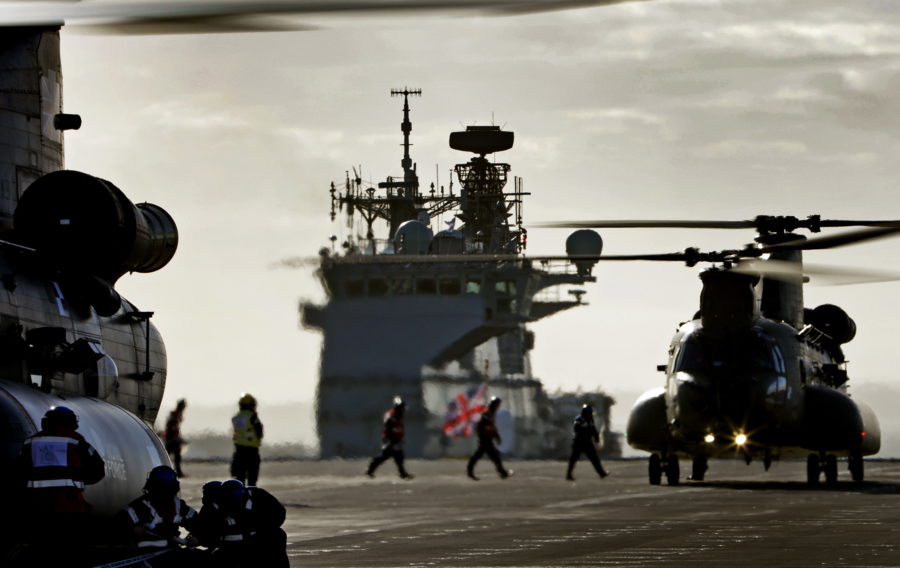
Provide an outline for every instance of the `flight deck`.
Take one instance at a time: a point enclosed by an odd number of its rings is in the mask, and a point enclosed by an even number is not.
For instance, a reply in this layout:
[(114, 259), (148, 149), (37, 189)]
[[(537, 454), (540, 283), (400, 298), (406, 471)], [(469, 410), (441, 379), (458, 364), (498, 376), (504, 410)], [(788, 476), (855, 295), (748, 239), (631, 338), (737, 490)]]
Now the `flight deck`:
[[(585, 460), (575, 468), (576, 482), (564, 481), (566, 465), (561, 461), (509, 461), (516, 475), (503, 481), (484, 463), (477, 471), (481, 481), (467, 479), (464, 460), (409, 460), (406, 467), (417, 476), (411, 481), (400, 480), (389, 463), (372, 480), (363, 475), (367, 460), (284, 461), (263, 463), (260, 485), (276, 495), (287, 507), (288, 548), (292, 566), (314, 567), (441, 566), (692, 566), (900, 566), (900, 462), (866, 460), (866, 482), (853, 483), (843, 463), (836, 487), (807, 487), (805, 461), (776, 462), (767, 473), (758, 462), (747, 466), (742, 461), (712, 461), (705, 482), (652, 486), (647, 483), (647, 461), (643, 460), (605, 460), (610, 476), (599, 480)], [(227, 463), (188, 463), (182, 493), (190, 503), (199, 505), (200, 486), (207, 480), (227, 477)]]

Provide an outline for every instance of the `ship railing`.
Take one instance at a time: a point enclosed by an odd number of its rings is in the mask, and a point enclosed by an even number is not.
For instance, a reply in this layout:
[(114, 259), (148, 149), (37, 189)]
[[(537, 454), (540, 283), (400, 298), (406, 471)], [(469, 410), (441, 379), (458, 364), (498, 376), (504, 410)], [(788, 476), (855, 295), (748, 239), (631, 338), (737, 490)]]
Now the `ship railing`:
[(472, 263), (511, 264), (518, 265), (524, 268), (534, 268), (553, 275), (577, 275), (577, 269), (571, 261), (564, 257), (534, 257), (512, 254), (487, 254), (473, 253), (451, 254), (426, 254), (420, 255), (394, 254), (392, 248), (380, 247), (376, 242), (374, 248), (377, 254), (372, 254), (373, 246), (364, 247), (360, 245), (352, 246), (346, 254), (326, 257), (329, 262), (338, 263), (399, 263), (403, 264), (424, 263)]

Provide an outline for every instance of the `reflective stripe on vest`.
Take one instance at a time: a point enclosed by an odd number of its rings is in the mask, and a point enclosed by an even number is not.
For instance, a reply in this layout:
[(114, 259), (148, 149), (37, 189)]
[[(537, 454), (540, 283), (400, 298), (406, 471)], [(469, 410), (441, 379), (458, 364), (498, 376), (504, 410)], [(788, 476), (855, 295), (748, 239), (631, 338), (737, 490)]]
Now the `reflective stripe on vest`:
[(64, 487), (71, 487), (79, 489), (84, 489), (84, 483), (80, 481), (76, 481), (71, 479), (56, 479), (54, 480), (31, 480), (27, 482), (27, 488), (41, 488)]
[(152, 540), (142, 541), (138, 542), (137, 546), (138, 548), (159, 547), (167, 547), (169, 543), (168, 544), (168, 540), (163, 539), (161, 540)]

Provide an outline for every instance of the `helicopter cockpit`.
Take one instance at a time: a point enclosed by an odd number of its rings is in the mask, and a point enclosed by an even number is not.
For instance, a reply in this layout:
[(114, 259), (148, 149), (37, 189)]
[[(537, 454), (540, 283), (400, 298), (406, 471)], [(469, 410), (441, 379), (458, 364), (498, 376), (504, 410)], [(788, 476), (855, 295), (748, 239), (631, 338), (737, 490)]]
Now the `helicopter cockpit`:
[(783, 375), (786, 371), (785, 358), (776, 341), (762, 330), (754, 327), (747, 330), (747, 335), (742, 341), (730, 342), (712, 341), (713, 336), (700, 329), (695, 329), (683, 335), (673, 354), (673, 372), (684, 372), (688, 373), (739, 370), (743, 373), (751, 372), (765, 372)]

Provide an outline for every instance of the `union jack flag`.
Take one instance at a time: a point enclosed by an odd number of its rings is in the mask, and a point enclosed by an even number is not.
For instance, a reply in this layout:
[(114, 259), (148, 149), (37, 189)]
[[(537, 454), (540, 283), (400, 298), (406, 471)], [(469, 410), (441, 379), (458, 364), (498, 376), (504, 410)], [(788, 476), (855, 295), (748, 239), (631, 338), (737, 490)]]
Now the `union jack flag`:
[(487, 389), (487, 383), (483, 383), (478, 387), (471, 387), (464, 392), (459, 393), (449, 404), (443, 428), (444, 433), (451, 438), (464, 437), (469, 437), (475, 432), (475, 426), (486, 409), (485, 401)]

